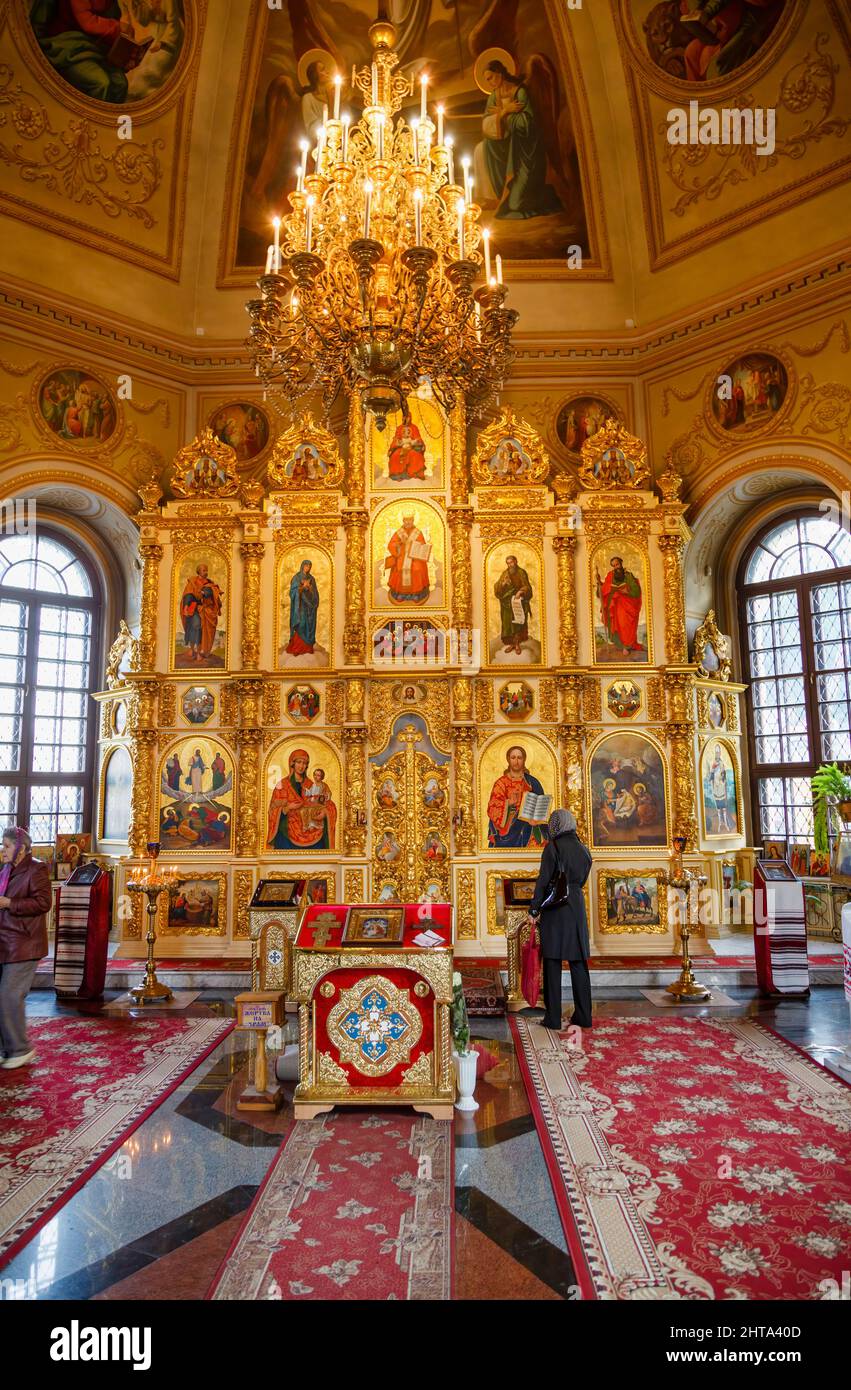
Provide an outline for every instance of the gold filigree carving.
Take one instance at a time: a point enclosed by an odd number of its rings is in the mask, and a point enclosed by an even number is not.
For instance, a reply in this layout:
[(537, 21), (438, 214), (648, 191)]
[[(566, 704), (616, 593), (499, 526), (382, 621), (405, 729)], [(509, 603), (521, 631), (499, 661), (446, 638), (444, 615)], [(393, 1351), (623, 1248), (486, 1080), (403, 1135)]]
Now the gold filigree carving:
[(729, 691), (725, 693), (726, 717), (726, 727), (729, 732), (735, 733), (739, 731), (739, 712), (738, 693)]
[(169, 682), (164, 682), (159, 688), (158, 712), (160, 724), (170, 727), (174, 726), (176, 722), (176, 686)]
[(348, 1086), (348, 1074), (332, 1057), (328, 1051), (320, 1053), (318, 1068), (318, 1080), (323, 1083)]
[(560, 660), (563, 665), (575, 664), (578, 656), (578, 640), (576, 620), (575, 554), (577, 542), (576, 535), (567, 534), (555, 537), (553, 541), (553, 548), (556, 555), (557, 566), (560, 624), (559, 638), (560, 646)]
[(353, 868), (346, 868), (344, 872), (344, 899), (347, 904), (359, 904), (364, 902), (363, 879), (363, 870), (358, 867)]
[(475, 513), (470, 507), (453, 507), (448, 510), (448, 521), (451, 541), (452, 609), (454, 626), (460, 630), (470, 628), (472, 621), (472, 583), (470, 537)]
[(365, 852), (367, 833), (366, 795), (366, 729), (361, 727), (348, 727), (343, 732), (343, 741), (345, 749), (346, 811), (344, 830), (346, 853), (360, 856)]
[(343, 511), (341, 519), (345, 534), (345, 619), (343, 641), (346, 663), (352, 665), (361, 665), (365, 663), (367, 639), (364, 616), (366, 608), (366, 549), (369, 514), (364, 508), (350, 508)]
[(269, 680), (263, 683), (263, 713), (264, 725), (268, 727), (280, 726), (281, 714), (281, 691), (280, 684), (276, 681)]
[[(339, 999), (329, 1012), (326, 1025), (326, 1036), (336, 1047), (341, 1058), (362, 1074), (372, 1077), (384, 1076), (401, 1063), (410, 1061), (410, 1055), (422, 1035), (423, 1022), (419, 1010), (413, 1005), (409, 990), (397, 985), (381, 974), (366, 976), (347, 988), (341, 989)], [(344, 1018), (353, 1011), (359, 1013), (365, 1010), (365, 1000), (370, 992), (380, 992), (386, 999), (390, 1008), (406, 1022), (407, 1026), (403, 1034), (396, 1039), (389, 1032), (382, 1038), (387, 1050), (378, 1058), (365, 1055), (360, 1037), (354, 1040), (343, 1026)]]
[(459, 726), (453, 730), (454, 761), (455, 803), (460, 822), (455, 824), (455, 848), (458, 855), (467, 855), (476, 853), (476, 815), (474, 781), (474, 742), (476, 735), (475, 729), (469, 726)]
[(540, 680), (538, 689), (540, 718), (544, 721), (551, 722), (557, 722), (559, 718), (558, 699), (558, 691), (556, 680), (551, 677), (544, 677)]
[[(801, 434), (835, 435), (838, 443), (844, 447), (848, 445), (851, 422), (851, 389), (848, 385), (833, 381), (817, 384), (812, 374), (807, 373), (800, 380), (799, 405), (794, 422)], [(807, 411), (810, 417), (801, 423)]]
[(493, 691), (490, 681), (478, 678), (475, 682), (475, 715), (478, 724), (489, 723), (493, 720)]
[(127, 658), (127, 672), (141, 670), (140, 651), (140, 642), (131, 632), (126, 620), (122, 618), (119, 624), (119, 632), (109, 649), (106, 666), (106, 685), (108, 689), (115, 689), (125, 683), (126, 677), (119, 669), (126, 655)]
[(613, 419), (608, 421), (590, 438), (583, 444), (580, 455), (579, 480), (584, 487), (592, 490), (618, 488), (641, 488), (649, 481), (649, 470), (646, 445), (617, 420)]
[(686, 662), (687, 657), (682, 562), (685, 540), (679, 532), (660, 535), (657, 539), (663, 558), (664, 580), (664, 603), (667, 661), (674, 663)]
[(497, 417), (479, 436), (477, 449), (472, 460), (472, 473), (474, 481), (480, 484), (535, 483), (545, 479), (549, 471), (549, 458), (540, 437), (530, 424), (517, 416), (510, 405), (503, 408)]
[(254, 670), (259, 667), (260, 653), (261, 575), (261, 570), (265, 547), (261, 542), (243, 542), (240, 546), (240, 552), (243, 562), (243, 589), (241, 655), (243, 670)]
[(657, 676), (649, 676), (646, 687), (647, 711), (648, 720), (652, 722), (661, 722), (665, 720), (666, 716), (664, 689), (661, 678)]
[(226, 682), (220, 688), (220, 724), (224, 727), (236, 725), (237, 720), (237, 693), (235, 685)]
[(237, 474), (237, 456), (234, 449), (220, 440), (207, 426), (187, 445), (176, 454), (172, 468), (170, 483), (173, 494), (178, 497), (208, 498), (237, 496), (239, 490), (239, 480)]
[(583, 717), (586, 722), (600, 722), (602, 715), (601, 684), (599, 677), (593, 676), (584, 677), (582, 688), (582, 701)]
[(474, 870), (464, 868), (457, 872), (457, 899), (456, 904), (457, 940), (475, 940), (477, 936), (476, 884)]
[[(693, 658), (698, 668), (698, 674), (705, 678), (726, 682), (730, 680), (732, 673), (732, 664), (729, 641), (725, 635), (720, 632), (716, 621), (714, 609), (710, 609), (703, 621), (694, 633)], [(713, 661), (711, 655), (707, 665), (707, 655), (711, 652), (718, 664), (713, 670)]]
[(424, 1051), (418, 1056), (417, 1060), (402, 1073), (403, 1081), (406, 1085), (430, 1085), (433, 1080), (434, 1057), (432, 1051)]
[(465, 721), (471, 721), (473, 717), (473, 683), (471, 679), (466, 677), (458, 677), (453, 680), (452, 685), (453, 715), (456, 720)]
[(510, 541), (520, 536), (525, 540), (543, 542), (545, 526), (544, 521), (527, 515), (507, 515), (499, 520), (483, 519), (479, 521), (479, 532), (483, 546), (496, 542)]
[(274, 486), (290, 489), (307, 489), (338, 488), (343, 478), (344, 464), (333, 435), (314, 421), (309, 411), (303, 411), (277, 440), (270, 456), (267, 472), (269, 480)]
[(252, 870), (237, 870), (234, 875), (234, 899), (235, 903), (234, 918), (234, 939), (247, 939), (251, 936), (248, 909), (248, 905), (253, 894), (254, 882), (254, 875)]
[(331, 981), (327, 980), (320, 983), (319, 992), (324, 998), (332, 998), (336, 992), (336, 987)]

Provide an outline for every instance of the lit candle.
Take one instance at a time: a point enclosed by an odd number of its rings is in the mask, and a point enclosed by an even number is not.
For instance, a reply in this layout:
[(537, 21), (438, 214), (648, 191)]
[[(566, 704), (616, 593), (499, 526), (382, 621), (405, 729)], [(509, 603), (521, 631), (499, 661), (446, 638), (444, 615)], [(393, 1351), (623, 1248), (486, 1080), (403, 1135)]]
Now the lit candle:
[(271, 272), (274, 259), (275, 251), (274, 245), (270, 244), (267, 249), (267, 253), (265, 267), (265, 275), (269, 275)]
[(340, 104), (342, 80), (341, 74), (335, 73), (333, 81), (335, 90), (334, 97), (334, 120), (337, 121), (340, 119)]
[(344, 164), (347, 160), (348, 142), (350, 119), (349, 113), (345, 113), (342, 119), (341, 156), (341, 160)]
[(303, 187), (303, 183), (306, 172), (308, 152), (308, 142), (302, 139), (300, 143), (301, 157), (300, 180), (300, 187)]
[(423, 73), (420, 78), (421, 88), (421, 106), (420, 117), (421, 121), (425, 121), (427, 116), (427, 91), (429, 79), (427, 74)]
[(486, 228), (482, 228), (482, 236), (484, 251), (484, 259), (485, 279), (489, 283), (491, 276), (490, 239), (490, 231)]
[(414, 190), (415, 230), (415, 244), (419, 247), (422, 243), (422, 208), (423, 194), (420, 188)]
[(454, 143), (452, 137), (446, 137), (446, 143), (448, 162), (448, 184), (454, 185)]
[(371, 71), (372, 75), (372, 85), (371, 104), (375, 107), (378, 103), (378, 72), (377, 65), (373, 62)]
[(465, 175), (465, 190), (466, 200), (468, 204), (472, 204), (473, 196), (473, 177), (468, 171)]
[(437, 141), (438, 145), (443, 145), (443, 131), (444, 113), (445, 109), (443, 105), (439, 104), (436, 109), (437, 113)]
[(459, 247), (459, 259), (464, 261), (465, 257), (464, 222), (465, 204), (463, 199), (459, 198), (457, 202), (458, 237)]
[(365, 199), (364, 208), (364, 220), (363, 235), (365, 239), (369, 239), (370, 227), (371, 197), (373, 190), (373, 185), (371, 181), (365, 181), (364, 186)]
[(320, 165), (324, 148), (326, 134), (326, 130), (324, 124), (318, 128), (317, 135), (317, 144), (315, 154), (315, 172), (320, 172)]
[(502, 285), (503, 281), (502, 259), (500, 254), (496, 254), (496, 269), (497, 283)]
[(463, 173), (462, 176), (462, 181), (464, 188), (465, 198), (469, 198), (469, 156), (463, 156), (461, 161)]
[(300, 165), (295, 168), (296, 182), (296, 192), (303, 192), (303, 179), (301, 167)]
[(313, 210), (315, 202), (315, 198), (312, 194), (307, 197), (306, 222), (306, 251), (310, 253), (312, 245), (312, 232)]
[(383, 111), (378, 115), (377, 122), (377, 156), (380, 161), (384, 159), (384, 145), (385, 117)]
[(280, 268), (280, 218), (276, 216), (273, 220), (274, 236), (274, 243), (273, 247), (274, 255), (274, 267), (276, 274)]
[(299, 303), (297, 294), (293, 293), (291, 296), (291, 314), (293, 318), (295, 317), (297, 312)]
[(413, 142), (413, 154), (415, 166), (419, 166), (420, 158), (420, 142), (419, 138), (420, 122), (415, 117), (411, 122), (411, 126)]

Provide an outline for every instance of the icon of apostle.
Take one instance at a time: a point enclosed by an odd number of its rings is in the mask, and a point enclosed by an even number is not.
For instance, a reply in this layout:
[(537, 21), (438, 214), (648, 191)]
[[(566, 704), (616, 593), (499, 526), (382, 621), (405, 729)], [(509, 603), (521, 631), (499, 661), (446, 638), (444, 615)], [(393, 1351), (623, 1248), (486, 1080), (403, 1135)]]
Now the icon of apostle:
[(402, 526), (392, 534), (387, 546), (388, 554), (384, 562), (384, 571), (389, 571), (388, 584), (390, 598), (397, 602), (412, 603), (422, 603), (428, 599), (430, 592), (428, 565), (432, 548), (422, 532), (415, 524), (415, 516), (411, 514), (402, 517)]
[(596, 577), (596, 588), (601, 607), (601, 621), (608, 642), (620, 653), (637, 653), (645, 651), (645, 647), (638, 641), (638, 625), (642, 608), (642, 591), (640, 582), (636, 575), (625, 568), (623, 557), (613, 556), (609, 560), (610, 570), (602, 581), (598, 573)]
[(210, 658), (222, 609), (223, 589), (209, 577), (209, 567), (205, 564), (199, 564), (194, 575), (188, 577), (180, 601), (180, 618), (184, 632), (184, 644), (189, 652), (189, 659), (196, 662), (206, 661)]
[(278, 782), (273, 790), (269, 806), (267, 837), (267, 848), (281, 850), (334, 849), (337, 809), (322, 775), (318, 778), (308, 775), (309, 754), (302, 749), (296, 749), (290, 754), (288, 762), (289, 775)]
[(526, 792), (545, 795), (542, 785), (526, 768), (526, 752), (522, 746), (516, 745), (508, 749), (506, 771), (494, 781), (487, 806), (488, 824), (488, 843), (491, 847), (522, 848), (530, 843), (541, 844), (545, 839), (544, 827), (522, 820), (519, 815)]
[(519, 565), (515, 556), (506, 556), (506, 567), (494, 586), (494, 595), (499, 600), (501, 629), (500, 636), (506, 653), (511, 652), (521, 653), (523, 643), (529, 639), (528, 625), (531, 612), (532, 587), (527, 571)]

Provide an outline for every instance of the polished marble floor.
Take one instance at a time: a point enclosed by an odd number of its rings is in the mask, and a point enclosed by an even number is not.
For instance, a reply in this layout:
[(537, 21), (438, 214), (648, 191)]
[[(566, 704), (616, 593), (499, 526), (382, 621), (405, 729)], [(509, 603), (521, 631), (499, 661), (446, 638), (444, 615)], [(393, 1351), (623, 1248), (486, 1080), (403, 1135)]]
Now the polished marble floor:
[[(234, 1107), (247, 1075), (248, 1057), (244, 1036), (234, 1032), (134, 1133), (119, 1150), (0, 1273), (0, 1298), (54, 1299), (202, 1299), (292, 1121), (292, 1083), (285, 1083), (287, 1102), (277, 1116), (240, 1114)], [(506, 1019), (473, 1019), (473, 1038), (486, 1044), (500, 1061), (477, 1085), (478, 1112), (456, 1116), (456, 1298), (571, 1300), (574, 1276)], [(827, 1066), (851, 1038), (848, 1007), (840, 986), (816, 985), (808, 1001), (767, 1001), (750, 989), (723, 985), (734, 1005), (711, 1012), (720, 1017), (755, 1016)], [(593, 1010), (596, 1018), (614, 1014), (651, 1015), (659, 1011), (634, 987), (599, 989)], [(232, 992), (204, 991), (184, 1012), (193, 1016), (233, 1016)], [(46, 989), (30, 995), (27, 1008), (34, 1015), (47, 1016), (66, 1011)]]

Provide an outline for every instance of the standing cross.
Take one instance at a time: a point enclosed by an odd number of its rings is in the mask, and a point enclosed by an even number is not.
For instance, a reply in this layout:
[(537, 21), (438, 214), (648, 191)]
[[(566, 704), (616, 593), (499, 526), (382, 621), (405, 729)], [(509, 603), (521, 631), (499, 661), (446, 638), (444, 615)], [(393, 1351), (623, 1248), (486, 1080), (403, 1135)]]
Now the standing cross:
[(314, 923), (312, 945), (314, 947), (325, 947), (328, 942), (332, 929), (338, 925), (336, 916), (328, 911), (317, 915)]

